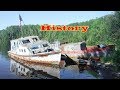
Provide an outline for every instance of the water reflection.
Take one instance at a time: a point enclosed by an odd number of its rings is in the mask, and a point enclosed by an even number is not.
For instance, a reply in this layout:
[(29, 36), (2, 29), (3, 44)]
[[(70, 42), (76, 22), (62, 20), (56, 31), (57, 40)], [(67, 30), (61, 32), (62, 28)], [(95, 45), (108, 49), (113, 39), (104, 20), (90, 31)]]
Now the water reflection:
[(28, 79), (32, 78), (33, 79), (38, 79), (36, 78), (41, 79), (55, 79), (60, 78), (59, 74), (60, 72), (59, 68), (49, 67), (45, 67), (47, 66), (33, 64), (25, 63), (24, 64), (20, 63), (17, 62), (12, 59), (10, 61), (10, 71), (15, 73), (15, 74), (19, 76), (23, 76), (24, 78), (28, 78)]
[(10, 71), (16, 74), (17, 76), (21, 76), (26, 79), (95, 79), (95, 77), (88, 73), (87, 70), (85, 70), (81, 72), (80, 71), (79, 67), (76, 65), (71, 65), (61, 69), (59, 68), (49, 66), (45, 66), (37, 64), (29, 63), (21, 63), (14, 61), (16, 60), (10, 59)]

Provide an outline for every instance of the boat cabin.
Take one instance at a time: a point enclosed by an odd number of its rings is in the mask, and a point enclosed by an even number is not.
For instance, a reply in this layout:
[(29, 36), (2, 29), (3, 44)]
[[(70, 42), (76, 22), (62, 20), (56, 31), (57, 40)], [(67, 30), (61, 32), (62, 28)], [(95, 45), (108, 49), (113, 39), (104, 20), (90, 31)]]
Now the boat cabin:
[(18, 39), (12, 40), (11, 41), (11, 51), (15, 52), (16, 54), (23, 55), (30, 55), (43, 52), (47, 52), (47, 48), (48, 49), (52, 48), (50, 47), (50, 43), (48, 41), (44, 40), (41, 40), (37, 37), (39, 36), (27, 36), (29, 37), (24, 37), (23, 39), (23, 37)]

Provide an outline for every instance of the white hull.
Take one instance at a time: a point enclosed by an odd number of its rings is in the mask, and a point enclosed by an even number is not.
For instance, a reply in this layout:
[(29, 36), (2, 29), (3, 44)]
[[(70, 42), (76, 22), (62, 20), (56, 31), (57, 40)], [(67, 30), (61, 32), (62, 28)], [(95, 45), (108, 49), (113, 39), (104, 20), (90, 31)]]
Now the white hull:
[(41, 55), (27, 56), (14, 54), (13, 52), (9, 51), (8, 50), (8, 55), (12, 58), (16, 60), (21, 60), (26, 61), (39, 63), (48, 64), (55, 64), (59, 65), (59, 64), (61, 60), (61, 53), (50, 54), (41, 56)]

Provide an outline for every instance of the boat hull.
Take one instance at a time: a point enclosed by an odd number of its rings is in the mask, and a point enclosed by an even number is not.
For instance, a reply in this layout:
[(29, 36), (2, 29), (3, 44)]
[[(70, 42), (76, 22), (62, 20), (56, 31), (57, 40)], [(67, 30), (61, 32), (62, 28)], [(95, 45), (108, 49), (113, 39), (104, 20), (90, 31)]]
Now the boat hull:
[(61, 53), (57, 52), (59, 53), (57, 53), (45, 55), (40, 56), (42, 55), (34, 55), (36, 56), (32, 55), (30, 56), (18, 55), (10, 51), (8, 51), (8, 53), (9, 57), (20, 62), (25, 62), (36, 63), (48, 65), (59, 65), (61, 60)]

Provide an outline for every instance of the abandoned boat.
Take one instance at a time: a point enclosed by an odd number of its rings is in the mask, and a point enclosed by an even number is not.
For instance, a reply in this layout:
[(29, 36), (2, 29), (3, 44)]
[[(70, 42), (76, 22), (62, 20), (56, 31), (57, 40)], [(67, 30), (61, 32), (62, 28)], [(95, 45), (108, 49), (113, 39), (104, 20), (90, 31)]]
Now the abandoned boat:
[(24, 37), (22, 37), (18, 39), (12, 40), (10, 41), (11, 45), (11, 48), (9, 52), (8, 50), (8, 55), (12, 58), (16, 60), (20, 60), (32, 62), (44, 64), (60, 65), (59, 64), (61, 60), (61, 53), (59, 47), (59, 42), (56, 42), (52, 44), (45, 40), (40, 40), (38, 36), (28, 36), (26, 37), (22, 38)]
[(72, 59), (73, 60), (77, 62), (79, 62), (79, 60), (82, 60), (80, 59), (88, 61), (89, 60), (100, 61), (100, 57), (105, 57), (110, 55), (115, 49), (115, 45), (104, 45), (102, 44), (94, 46), (86, 46), (86, 42), (84, 41), (75, 43), (62, 44), (60, 48), (61, 48), (61, 51), (62, 55), (66, 55)]

